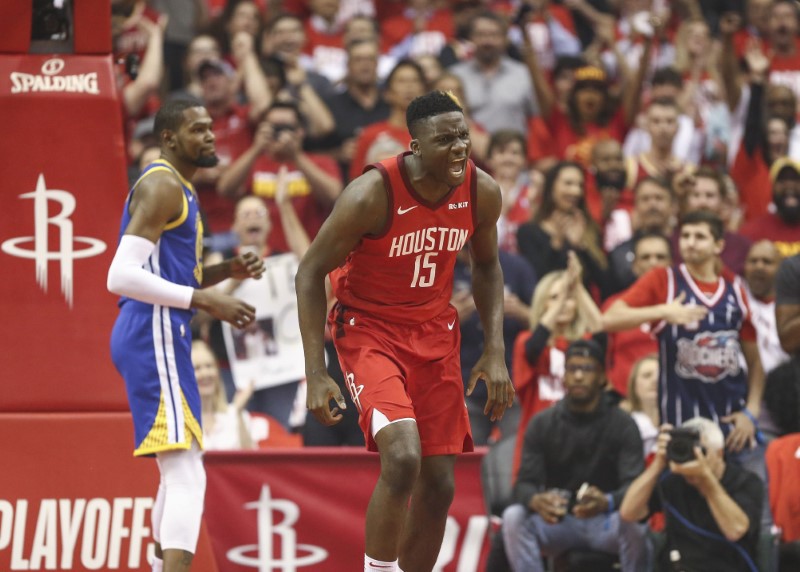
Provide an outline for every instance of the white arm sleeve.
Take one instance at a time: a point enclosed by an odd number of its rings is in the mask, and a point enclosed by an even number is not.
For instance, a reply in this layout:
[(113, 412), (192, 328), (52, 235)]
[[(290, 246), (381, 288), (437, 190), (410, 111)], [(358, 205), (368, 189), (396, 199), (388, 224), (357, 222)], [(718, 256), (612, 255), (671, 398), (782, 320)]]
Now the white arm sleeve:
[(108, 290), (115, 294), (128, 297), (145, 303), (186, 309), (190, 307), (194, 289), (189, 286), (179, 285), (168, 281), (147, 271), (144, 266), (155, 248), (154, 244), (149, 240), (139, 236), (126, 234), (122, 237), (108, 272), (107, 283)]

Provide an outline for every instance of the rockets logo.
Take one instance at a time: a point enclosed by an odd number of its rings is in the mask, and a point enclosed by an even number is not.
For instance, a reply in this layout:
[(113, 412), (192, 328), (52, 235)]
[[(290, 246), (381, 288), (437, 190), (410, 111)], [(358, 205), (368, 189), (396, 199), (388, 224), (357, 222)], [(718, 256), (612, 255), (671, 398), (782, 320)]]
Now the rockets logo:
[(678, 375), (685, 378), (696, 378), (707, 383), (716, 383), (725, 377), (738, 375), (741, 370), (740, 360), (741, 350), (736, 331), (722, 331), (713, 333), (705, 332), (698, 333), (692, 340), (683, 339), (677, 340), (677, 362), (675, 368)]

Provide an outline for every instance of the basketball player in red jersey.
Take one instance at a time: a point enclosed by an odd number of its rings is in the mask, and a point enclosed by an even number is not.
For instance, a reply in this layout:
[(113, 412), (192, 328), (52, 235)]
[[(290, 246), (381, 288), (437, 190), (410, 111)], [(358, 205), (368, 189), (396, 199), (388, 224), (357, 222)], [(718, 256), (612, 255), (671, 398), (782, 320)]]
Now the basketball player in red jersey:
[(307, 405), (321, 423), (332, 425), (340, 420), (345, 401), (335, 382), (327, 375), (322, 344), (326, 309), (325, 278), (328, 272), (338, 301), (328, 318), (346, 381), (370, 450), (380, 452), (381, 472), (367, 510), (365, 571), (430, 571), (435, 564), (444, 532), (447, 513), (454, 494), (454, 466), (457, 453), (473, 450), (460, 373), (459, 352), (460, 337), (456, 310), (450, 305), (455, 257), (469, 239), (473, 268), (473, 294), (485, 333), (485, 349), (469, 379), (467, 391), (471, 392), (480, 377), (489, 387), (485, 413), (499, 419), (515, 397), (504, 360), (503, 323), (503, 281), (498, 259), (496, 223), (501, 210), (501, 192), (496, 182), (470, 161), (470, 134), (459, 102), (449, 93), (435, 91), (415, 99), (407, 109), (406, 120), (411, 137), (410, 151), (369, 167), (346, 188), (299, 266), (296, 283), (308, 389)]

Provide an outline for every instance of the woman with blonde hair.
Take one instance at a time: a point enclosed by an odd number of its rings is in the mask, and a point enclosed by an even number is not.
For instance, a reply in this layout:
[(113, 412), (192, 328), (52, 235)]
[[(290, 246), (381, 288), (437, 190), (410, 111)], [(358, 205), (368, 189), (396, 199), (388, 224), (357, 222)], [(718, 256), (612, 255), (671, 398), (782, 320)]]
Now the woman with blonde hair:
[(191, 357), (201, 399), (201, 423), (203, 430), (203, 450), (231, 450), (255, 448), (249, 414), (243, 409), (253, 393), (252, 387), (238, 390), (230, 404), (227, 400), (217, 361), (209, 345), (200, 338), (192, 341)]
[(564, 396), (563, 380), (565, 363), (565, 352), (570, 342), (589, 337), (602, 330), (601, 313), (582, 283), (580, 263), (575, 253), (570, 251), (566, 270), (552, 272), (544, 276), (538, 283), (533, 296), (530, 315), (531, 331), (520, 333), (515, 342), (512, 363), (512, 378), (521, 408), (521, 416), (515, 453), (514, 472), (518, 469), (524, 433), (531, 418), (537, 413), (549, 407)]
[(650, 354), (640, 359), (634, 364), (629, 377), (627, 399), (620, 403), (620, 407), (629, 412), (636, 423), (643, 443), (645, 457), (654, 451), (658, 434), (660, 415), (658, 405), (658, 391), (659, 363), (657, 354)]

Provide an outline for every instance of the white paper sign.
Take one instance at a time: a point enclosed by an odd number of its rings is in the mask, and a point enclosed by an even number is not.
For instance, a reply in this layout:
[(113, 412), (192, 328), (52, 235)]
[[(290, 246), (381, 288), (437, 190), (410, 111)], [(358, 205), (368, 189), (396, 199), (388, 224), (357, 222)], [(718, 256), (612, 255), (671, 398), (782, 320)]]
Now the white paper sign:
[(256, 390), (286, 383), (304, 378), (304, 360), (300, 333), (294, 280), (299, 262), (294, 254), (283, 254), (264, 258), (265, 273), (259, 280), (247, 279), (231, 294), (256, 308), (256, 322), (246, 329), (237, 329), (223, 322), (223, 334), (234, 380), (238, 388), (248, 387), (252, 381)]

